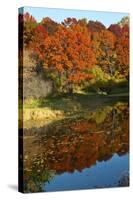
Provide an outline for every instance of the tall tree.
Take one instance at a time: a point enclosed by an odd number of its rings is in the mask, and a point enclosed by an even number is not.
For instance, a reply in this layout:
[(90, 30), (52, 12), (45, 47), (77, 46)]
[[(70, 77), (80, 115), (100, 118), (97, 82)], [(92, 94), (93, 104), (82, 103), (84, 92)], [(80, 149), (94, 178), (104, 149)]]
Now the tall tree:
[(54, 34), (55, 31), (57, 31), (58, 25), (58, 23), (57, 23), (50, 18), (48, 17), (46, 17), (42, 19), (41, 24), (41, 26), (42, 24), (48, 33), (50, 35)]
[(122, 32), (122, 28), (117, 24), (111, 24), (108, 29), (110, 31), (116, 35), (117, 37), (121, 37)]
[(33, 34), (34, 36), (34, 31), (37, 25), (37, 23), (34, 17), (28, 13), (25, 13), (23, 16), (23, 37), (24, 47), (28, 47), (29, 43), (32, 41)]
[(88, 23), (88, 26), (87, 24), (89, 31), (93, 32), (91, 33), (95, 32), (99, 32), (106, 29), (106, 28), (102, 23), (98, 21), (94, 21), (90, 20)]
[(119, 70), (120, 74), (125, 76), (128, 77), (129, 75), (129, 27), (130, 26), (126, 25), (122, 28), (122, 33), (121, 37), (118, 38), (116, 45), (116, 50), (118, 58), (117, 59), (117, 65), (119, 66)]
[(101, 67), (102, 70), (107, 73), (112, 77), (115, 71), (115, 65), (116, 55), (115, 48), (116, 36), (114, 34), (107, 30), (101, 30), (103, 31), (93, 33), (93, 48), (96, 55), (97, 60), (96, 64)]
[(34, 30), (34, 32), (32, 38), (32, 39), (29, 44), (29, 48), (32, 53), (32, 59), (33, 57), (36, 62), (36, 70), (37, 72), (41, 72), (42, 70), (42, 65), (44, 57), (43, 58), (44, 46), (44, 41), (48, 35), (48, 34), (43, 25), (39, 24)]
[(86, 18), (83, 18), (78, 20), (78, 24), (81, 26), (86, 26), (87, 28), (88, 22)]
[(92, 47), (90, 35), (89, 36), (87, 28), (79, 26), (80, 25), (74, 25), (71, 27), (67, 28), (63, 26), (60, 26), (57, 31), (53, 36), (47, 37), (44, 43), (44, 54), (43, 52), (44, 60), (44, 69), (47, 70), (55, 79), (55, 74), (57, 75), (56, 78), (60, 82), (64, 80), (61, 84), (62, 87), (66, 89), (71, 89), (72, 91), (72, 85), (75, 84), (79, 84), (84, 80), (90, 79), (91, 77), (90, 70), (93, 66), (95, 62), (95, 57), (91, 47)]

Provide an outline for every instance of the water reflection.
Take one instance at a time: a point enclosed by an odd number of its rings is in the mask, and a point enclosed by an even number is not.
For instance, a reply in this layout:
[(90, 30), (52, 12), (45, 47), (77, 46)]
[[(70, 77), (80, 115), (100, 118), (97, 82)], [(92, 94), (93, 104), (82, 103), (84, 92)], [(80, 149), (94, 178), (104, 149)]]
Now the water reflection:
[(46, 184), (44, 189), (47, 191), (54, 191), (78, 189), (98, 188), (123, 186), (127, 186), (129, 182), (128, 177), (128, 156), (127, 154), (121, 157), (119, 157), (116, 153), (110, 160), (106, 161), (99, 162), (94, 166), (89, 167), (91, 168), (86, 168), (82, 170), (82, 173), (76, 170), (73, 174), (66, 172), (65, 172), (60, 175), (57, 174), (51, 182)]
[[(117, 102), (114, 106), (104, 106), (92, 112), (85, 113), (81, 115), (56, 122), (40, 128), (36, 128), (24, 129), (24, 186), (25, 192), (51, 191), (73, 189), (81, 189), (101, 187), (111, 187), (119, 185), (120, 176), (124, 171), (128, 172), (128, 157), (127, 153), (129, 152), (129, 113), (128, 104), (126, 103)], [(105, 182), (101, 182), (102, 176), (108, 177)], [(70, 188), (66, 184), (67, 180), (71, 181)], [(97, 170), (97, 176), (95, 181), (91, 181), (96, 175)], [(114, 178), (109, 178), (106, 174), (111, 174), (109, 175)], [(88, 174), (87, 179), (86, 178), (86, 170)], [(116, 173), (115, 169), (119, 172), (120, 173)], [(102, 170), (100, 167), (102, 164)], [(118, 183), (115, 183), (117, 179)], [(107, 166), (108, 163), (109, 169)]]

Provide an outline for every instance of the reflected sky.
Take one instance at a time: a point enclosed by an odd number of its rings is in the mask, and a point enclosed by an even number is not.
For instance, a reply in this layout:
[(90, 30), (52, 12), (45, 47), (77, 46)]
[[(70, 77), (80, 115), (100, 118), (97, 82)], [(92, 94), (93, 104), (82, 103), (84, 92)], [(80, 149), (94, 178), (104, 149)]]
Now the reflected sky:
[[(124, 173), (128, 172), (129, 168), (129, 155), (127, 154), (123, 156), (118, 156), (117, 154), (113, 154), (115, 155), (107, 162), (105, 161), (99, 162), (98, 161), (96, 165), (89, 168), (85, 168), (82, 172), (77, 171), (77, 170), (73, 173), (67, 173), (67, 172), (60, 175), (56, 175), (53, 180), (45, 185), (45, 191), (56, 191), (65, 190), (84, 189), (100, 187), (106, 187), (117, 186), (117, 184), (120, 179)], [(113, 182), (113, 186), (112, 184)]]

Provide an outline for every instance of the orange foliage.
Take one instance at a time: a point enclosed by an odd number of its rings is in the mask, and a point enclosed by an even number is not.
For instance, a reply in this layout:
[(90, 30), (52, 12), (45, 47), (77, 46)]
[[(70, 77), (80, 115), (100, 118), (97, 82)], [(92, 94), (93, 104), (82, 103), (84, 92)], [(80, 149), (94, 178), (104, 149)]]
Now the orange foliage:
[(111, 66), (113, 62), (112, 62), (115, 55), (115, 48), (116, 36), (111, 32), (107, 30), (101, 30), (103, 31), (93, 33), (93, 46), (95, 54), (97, 59), (97, 63), (105, 72), (110, 73), (112, 73), (109, 70), (109, 65)]
[(44, 41), (48, 35), (48, 34), (45, 29), (42, 25), (38, 25), (35, 29), (34, 32), (34, 36), (33, 34), (32, 40), (29, 45), (30, 49), (34, 52), (35, 52), (35, 53), (39, 58), (39, 60), (43, 60), (43, 58), (44, 44), (43, 46)]
[(89, 73), (90, 70), (93, 66), (95, 62), (95, 57), (91, 47), (92, 47), (91, 39), (86, 28), (81, 27), (78, 25), (74, 25), (70, 28), (66, 29), (65, 27), (61, 26), (59, 27), (57, 32), (52, 36), (47, 37), (44, 43), (44, 68), (46, 68), (54, 72), (57, 71), (66, 73), (66, 75), (67, 79), (71, 82), (79, 82), (83, 80), (91, 78), (90, 71)]
[(64, 82), (62, 88), (66, 85), (80, 84), (92, 78), (92, 70), (97, 64), (102, 70), (102, 71), (112, 76), (119, 74), (127, 78), (129, 73), (129, 27), (127, 24), (122, 27), (118, 24), (113, 24), (107, 29), (101, 22), (87, 21), (87, 19), (83, 19), (69, 18), (65, 19), (61, 24), (57, 23), (48, 17), (43, 18), (41, 22), (39, 23), (35, 20), (33, 16), (28, 13), (23, 14), (25, 15), (19, 14), (19, 37), (20, 49), (23, 50), (23, 43), (25, 48), (31, 52), (38, 66), (43, 70), (45, 74), (54, 79), (53, 82), (56, 79), (61, 80), (62, 77)]
[(118, 38), (116, 45), (116, 50), (118, 57), (117, 62), (120, 67), (121, 71), (121, 73), (126, 75), (127, 76), (129, 72), (129, 28), (126, 24), (122, 29), (122, 32), (121, 37)]
[[(107, 160), (111, 158), (114, 153), (116, 153), (120, 155), (129, 152), (129, 118), (128, 120), (129, 111), (127, 105), (119, 105), (115, 108), (117, 114), (113, 116), (113, 110), (108, 113), (104, 121), (99, 124), (98, 125), (94, 119), (86, 120), (84, 119), (72, 121), (67, 121), (60, 125), (54, 125), (54, 129), (50, 126), (48, 129), (44, 126), (38, 130), (39, 135), (43, 135), (41, 136), (39, 141), (39, 136), (36, 137), (35, 150), (31, 151), (29, 145), (24, 151), (29, 152), (29, 156), (31, 160), (26, 160), (26, 168), (31, 168), (32, 167), (37, 154), (40, 160), (45, 159), (44, 165), (42, 163), (42, 168), (48, 167), (50, 171), (51, 170), (55, 170), (57, 174), (65, 172), (73, 172), (76, 170), (82, 171), (84, 168), (89, 167), (93, 165), (98, 161)], [(23, 130), (30, 133), (35, 130), (32, 129)], [(32, 142), (30, 138), (32, 148), (33, 141)], [(26, 139), (25, 144), (26, 146)]]

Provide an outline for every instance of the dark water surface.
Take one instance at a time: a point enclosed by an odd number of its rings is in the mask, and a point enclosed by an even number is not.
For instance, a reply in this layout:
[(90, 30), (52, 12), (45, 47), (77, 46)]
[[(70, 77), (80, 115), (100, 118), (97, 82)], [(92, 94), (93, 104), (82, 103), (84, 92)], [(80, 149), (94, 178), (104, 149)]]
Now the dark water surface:
[(66, 119), (55, 122), (42, 126), (39, 128), (36, 127), (24, 129), (24, 188), (25, 192), (57, 191), (66, 190), (97, 188), (123, 186), (129, 186), (129, 111), (128, 102), (119, 101), (112, 104), (105, 105), (92, 111), (89, 111), (77, 116), (72, 116)]

